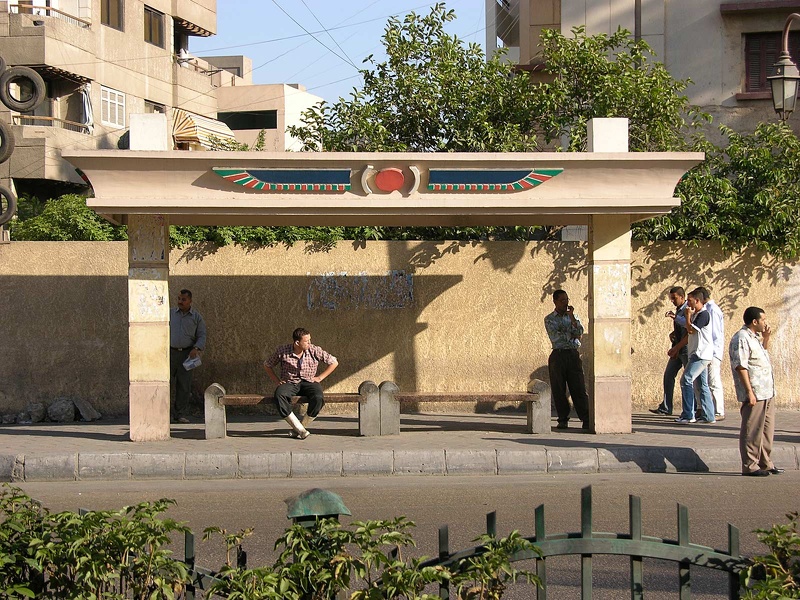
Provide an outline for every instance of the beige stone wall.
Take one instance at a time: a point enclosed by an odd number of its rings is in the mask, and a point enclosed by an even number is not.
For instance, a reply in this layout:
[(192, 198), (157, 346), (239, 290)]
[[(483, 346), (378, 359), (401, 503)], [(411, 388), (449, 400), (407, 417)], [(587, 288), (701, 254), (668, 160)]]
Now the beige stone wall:
[[(216, 380), (232, 392), (270, 392), (260, 364), (274, 346), (288, 341), (293, 327), (307, 326), (316, 342), (340, 358), (340, 367), (327, 381), (330, 391), (354, 391), (362, 380), (394, 380), (404, 389), (427, 391), (522, 390), (531, 376), (545, 378), (549, 347), (541, 319), (553, 308), (549, 293), (560, 286), (568, 290), (580, 318), (587, 319), (586, 245), (575, 243), (445, 243), (345, 242), (328, 251), (303, 245), (262, 249), (196, 246), (171, 251), (170, 300), (184, 287), (191, 289), (209, 328), (208, 348), (195, 378), (201, 389)], [(128, 390), (127, 251), (126, 243), (48, 243), (18, 242), (0, 246), (0, 413), (20, 411), (28, 401), (72, 395), (90, 399), (102, 413), (126, 415)], [(800, 279), (797, 267), (754, 253), (726, 257), (715, 244), (671, 244), (635, 246), (632, 264), (633, 409), (653, 408), (659, 400), (670, 323), (663, 315), (670, 307), (665, 294), (673, 284), (708, 286), (725, 313), (727, 338), (741, 325), (741, 312), (752, 303), (765, 309), (774, 329), (772, 353), (781, 407), (800, 408), (798, 367)], [(729, 410), (735, 405), (728, 360), (722, 368)]]

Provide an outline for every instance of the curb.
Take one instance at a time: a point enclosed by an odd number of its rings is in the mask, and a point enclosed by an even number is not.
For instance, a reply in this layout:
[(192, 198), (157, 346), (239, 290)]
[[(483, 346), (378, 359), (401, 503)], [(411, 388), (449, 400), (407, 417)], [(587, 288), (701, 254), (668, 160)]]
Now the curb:
[[(621, 446), (597, 448), (543, 448), (528, 450), (495, 449), (491, 450), (376, 450), (372, 451), (229, 453), (92, 453), (8, 454), (0, 455), (0, 482), (31, 482), (164, 479), (171, 480), (299, 478), (373, 476), (435, 476), (588, 473), (672, 473), (701, 472), (740, 473), (738, 448), (715, 448), (639, 447)], [(772, 449), (776, 464), (787, 470), (799, 470), (800, 445), (782, 444)]]

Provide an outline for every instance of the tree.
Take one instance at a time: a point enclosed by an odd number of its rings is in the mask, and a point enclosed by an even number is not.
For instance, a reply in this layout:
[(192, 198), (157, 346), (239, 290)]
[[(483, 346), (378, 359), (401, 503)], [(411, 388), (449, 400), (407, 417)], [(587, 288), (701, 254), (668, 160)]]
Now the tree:
[(681, 206), (674, 209), (667, 215), (636, 224), (633, 231), (636, 238), (644, 240), (717, 240), (728, 250), (739, 250), (750, 245), (784, 259), (796, 259), (800, 254), (800, 141), (785, 123), (761, 123), (753, 134), (738, 133), (727, 127), (719, 128), (728, 141), (724, 146), (716, 146), (708, 142), (697, 142), (695, 149), (706, 152), (705, 162), (691, 170), (680, 183), (676, 190), (681, 199)]
[(17, 219), (10, 222), (10, 232), (15, 240), (41, 241), (110, 241), (127, 239), (126, 227), (113, 226), (87, 206), (85, 196), (74, 194), (68, 194), (43, 203), (34, 197), (24, 197), (19, 200)]
[(363, 88), (352, 91), (350, 100), (341, 98), (334, 104), (322, 103), (304, 112), (301, 126), (288, 127), (288, 131), (302, 142), (305, 150), (342, 151), (430, 152), (528, 151), (536, 149), (535, 122), (533, 115), (533, 85), (529, 77), (514, 74), (513, 66), (496, 56), (487, 60), (479, 45), (465, 43), (444, 31), (445, 24), (455, 19), (455, 13), (442, 3), (434, 5), (428, 15), (420, 16), (412, 12), (401, 20), (395, 17), (390, 19), (382, 38), (388, 60), (377, 63), (372, 55), (363, 61), (372, 67), (362, 69)]
[(540, 38), (545, 72), (554, 76), (552, 81), (534, 86), (533, 109), (546, 144), (567, 136), (567, 149), (571, 151), (585, 151), (588, 120), (597, 117), (624, 117), (629, 119), (629, 147), (631, 151), (673, 151), (689, 149), (692, 134), (710, 121), (710, 117), (691, 104), (683, 92), (692, 81), (674, 79), (663, 64), (656, 60), (652, 48), (643, 40), (635, 41), (628, 30), (620, 28), (612, 35), (602, 34), (587, 36), (584, 27), (575, 27), (568, 37), (555, 30), (544, 30)]
[[(288, 128), (291, 134), (302, 141), (306, 151), (419, 151), (508, 152), (540, 150), (567, 136), (567, 150), (585, 150), (587, 121), (594, 117), (628, 116), (632, 151), (661, 151), (687, 149), (694, 133), (709, 119), (682, 95), (690, 81), (675, 81), (645, 42), (632, 40), (629, 32), (621, 29), (613, 35), (587, 36), (583, 28), (574, 28), (569, 38), (553, 30), (542, 33), (542, 67), (552, 80), (535, 83), (528, 73), (516, 70), (499, 55), (486, 59), (478, 45), (467, 45), (444, 31), (445, 24), (455, 18), (454, 12), (437, 3), (425, 17), (411, 13), (403, 19), (391, 18), (382, 38), (388, 60), (378, 63), (368, 56), (369, 68), (361, 69), (363, 87), (333, 104), (324, 102), (304, 112), (301, 126)], [(383, 239), (480, 239), (525, 240), (543, 236), (540, 227), (464, 227), (460, 228), (379, 228), (376, 233)]]

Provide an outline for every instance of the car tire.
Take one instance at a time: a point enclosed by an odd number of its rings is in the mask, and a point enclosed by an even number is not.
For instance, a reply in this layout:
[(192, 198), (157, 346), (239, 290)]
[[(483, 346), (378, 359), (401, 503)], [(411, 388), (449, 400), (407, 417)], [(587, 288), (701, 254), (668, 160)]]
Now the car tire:
[(17, 198), (6, 186), (0, 186), (0, 195), (6, 199), (7, 203), (7, 208), (0, 213), (0, 225), (3, 225), (11, 220), (16, 211), (17, 205)]
[[(0, 99), (6, 107), (12, 110), (20, 112), (28, 112), (34, 110), (44, 100), (46, 93), (46, 87), (44, 81), (39, 73), (28, 67), (20, 66), (14, 66), (8, 68), (0, 74)], [(11, 95), (10, 85), (20, 79), (27, 79), (31, 82), (33, 89), (31, 96), (24, 100), (18, 100)]]
[(15, 146), (15, 138), (10, 126), (4, 122), (0, 120), (0, 163), (5, 162), (10, 157), (14, 150)]

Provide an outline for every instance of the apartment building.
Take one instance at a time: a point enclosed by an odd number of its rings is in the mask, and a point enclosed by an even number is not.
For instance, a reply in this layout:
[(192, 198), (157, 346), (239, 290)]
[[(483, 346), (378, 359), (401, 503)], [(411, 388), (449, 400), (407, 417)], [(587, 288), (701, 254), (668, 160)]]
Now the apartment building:
[(145, 113), (165, 113), (175, 149), (202, 150), (212, 145), (212, 137), (252, 143), (261, 129), (266, 129), (266, 149), (276, 151), (295, 149), (298, 143), (285, 135), (285, 125), (299, 122), (300, 112), (320, 100), (297, 85), (252, 85), (252, 62), (244, 56), (213, 57), (213, 61), (195, 57), (189, 52), (192, 37), (216, 34), (216, 0), (23, 0), (8, 2), (0, 0), (0, 56), (8, 66), (30, 66), (44, 81), (44, 99), (33, 111), (17, 112), (0, 105), (0, 121), (9, 124), (16, 146), (10, 157), (0, 164), (0, 184), (19, 194), (28, 193), (44, 199), (87, 188), (81, 174), (60, 157), (62, 149), (114, 149), (127, 147), (131, 115)]
[[(485, 0), (487, 28), (486, 47), (489, 55), (499, 47), (508, 47), (510, 59), (524, 68), (534, 69), (540, 62), (538, 43), (542, 29), (556, 29), (567, 36), (574, 26), (585, 26), (588, 34), (612, 33), (621, 26), (647, 42), (676, 79), (692, 79), (693, 83), (686, 92), (690, 100), (712, 115), (716, 123), (724, 123), (737, 130), (752, 131), (757, 123), (776, 119), (767, 76), (773, 74), (772, 66), (777, 62), (781, 47), (781, 33), (788, 14), (800, 11), (800, 0), (736, 0), (725, 2), (711, 0)], [(791, 31), (790, 36), (790, 51), (795, 62), (800, 58), (800, 31)], [(798, 131), (800, 123), (796, 117), (789, 123)]]

